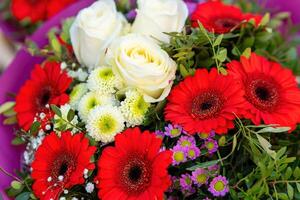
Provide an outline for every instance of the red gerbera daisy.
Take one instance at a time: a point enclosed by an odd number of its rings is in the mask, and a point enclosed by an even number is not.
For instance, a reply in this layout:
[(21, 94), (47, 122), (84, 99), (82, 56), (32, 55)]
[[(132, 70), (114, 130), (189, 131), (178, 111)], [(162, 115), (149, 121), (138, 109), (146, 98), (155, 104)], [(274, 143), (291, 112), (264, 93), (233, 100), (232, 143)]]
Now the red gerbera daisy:
[(239, 109), (243, 107), (245, 101), (243, 97), (244, 93), (240, 85), (235, 82), (231, 76), (224, 76), (218, 73), (214, 67), (209, 73), (206, 69), (197, 70), (194, 76), (188, 77), (177, 85), (171, 92), (168, 98), (168, 103), (165, 109), (165, 119), (170, 121), (174, 124), (180, 124), (189, 134), (194, 134), (198, 132), (209, 132), (213, 130), (218, 133), (226, 133), (229, 128), (233, 128), (234, 126), (233, 120), (235, 119), (235, 114), (238, 114)]
[(83, 175), (85, 170), (93, 170), (95, 166), (90, 160), (97, 148), (93, 146), (89, 146), (89, 140), (81, 133), (73, 135), (68, 131), (62, 133), (60, 138), (54, 132), (47, 136), (45, 138), (35, 154), (35, 159), (32, 164), (32, 178), (34, 179), (33, 190), (36, 196), (40, 199), (48, 200), (51, 199), (57, 199), (63, 190), (70, 188), (75, 185), (84, 183)]
[(47, 18), (50, 18), (69, 5), (74, 2), (78, 0), (52, 0), (48, 2), (47, 7)]
[(98, 163), (99, 172), (96, 179), (97, 186), (99, 189), (98, 197), (104, 200), (116, 199), (120, 200), (131, 199), (162, 199), (164, 191), (170, 186), (171, 181), (167, 171), (168, 166), (171, 164), (172, 160), (170, 151), (165, 151), (159, 152), (162, 141), (153, 134), (148, 131), (142, 133), (138, 127), (133, 129), (128, 129), (121, 134), (117, 135), (115, 141), (115, 147), (109, 147), (105, 148)]
[(11, 9), (12, 13), (17, 20), (21, 20), (28, 19), (33, 23), (40, 21), (45, 20), (47, 12), (46, 12), (48, 0), (12, 0), (11, 5)]
[(277, 124), (281, 126), (289, 126), (293, 129), (299, 121), (300, 111), (300, 93), (295, 78), (290, 70), (283, 68), (280, 64), (269, 61), (265, 58), (252, 53), (249, 59), (245, 57), (241, 57), (241, 62), (233, 61), (227, 65), (229, 69), (229, 73), (237, 80), (241, 82), (245, 91), (245, 97), (247, 101), (244, 110), (244, 116), (249, 119), (251, 119), (254, 124), (259, 125), (263, 120), (265, 124)]
[(250, 19), (254, 19), (257, 25), (258, 25), (261, 20), (261, 16), (257, 15), (249, 14), (243, 14), (241, 10), (237, 7), (232, 5), (226, 5), (221, 2), (215, 1), (208, 2), (199, 4), (191, 16), (192, 24), (193, 27), (199, 27), (198, 23), (200, 22), (208, 31), (213, 32), (220, 34), (229, 32), (235, 27), (236, 27), (244, 21), (249, 21)]
[[(35, 117), (41, 113), (44, 114), (49, 115), (49, 108), (48, 106), (52, 104), (57, 105), (63, 105), (69, 101), (69, 96), (65, 92), (68, 88), (72, 80), (65, 71), (61, 71), (60, 64), (53, 62), (46, 62), (43, 67), (37, 64), (32, 72), (30, 80), (28, 80), (20, 90), (16, 98), (16, 103), (15, 110), (17, 114), (18, 123), (23, 130), (28, 130), (33, 122)], [(43, 115), (42, 118), (46, 118)]]

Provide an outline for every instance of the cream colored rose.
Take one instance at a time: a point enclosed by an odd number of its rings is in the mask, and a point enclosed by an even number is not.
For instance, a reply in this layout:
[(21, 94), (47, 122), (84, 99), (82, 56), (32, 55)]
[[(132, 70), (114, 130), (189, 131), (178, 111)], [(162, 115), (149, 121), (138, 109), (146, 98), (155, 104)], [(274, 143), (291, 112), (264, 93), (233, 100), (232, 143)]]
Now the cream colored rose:
[(72, 25), (70, 32), (71, 40), (74, 50), (76, 57), (81, 64), (91, 68), (101, 65), (104, 61), (104, 56), (107, 48), (115, 38), (119, 36), (123, 33), (124, 29), (128, 24), (125, 18), (121, 13), (117, 12), (115, 2), (112, 0), (100, 0), (91, 5), (91, 6), (80, 11)]
[(112, 65), (114, 72), (121, 77), (127, 87), (133, 87), (138, 89), (144, 96), (145, 101), (150, 103), (162, 101), (167, 97), (171, 89), (175, 76), (177, 65), (161, 47), (148, 37), (140, 34), (129, 34), (129, 35), (121, 37), (112, 44), (107, 53), (107, 62)]
[(169, 42), (169, 36), (163, 33), (166, 32), (180, 32), (184, 29), (185, 22), (188, 16), (188, 9), (185, 3), (181, 0), (138, 0), (138, 4), (137, 15), (132, 28), (132, 32), (136, 33), (140, 33), (157, 38), (158, 39), (165, 42)]

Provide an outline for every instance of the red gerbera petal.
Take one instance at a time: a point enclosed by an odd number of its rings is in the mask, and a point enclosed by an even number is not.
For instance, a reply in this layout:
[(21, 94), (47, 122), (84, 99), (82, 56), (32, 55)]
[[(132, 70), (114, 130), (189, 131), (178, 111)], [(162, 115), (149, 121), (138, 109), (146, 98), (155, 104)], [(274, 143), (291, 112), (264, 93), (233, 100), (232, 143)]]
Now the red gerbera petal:
[(209, 72), (205, 69), (201, 70), (197, 70), (194, 76), (188, 77), (172, 90), (168, 98), (168, 103), (165, 109), (165, 119), (170, 121), (174, 124), (180, 124), (189, 134), (194, 134), (198, 132), (209, 132), (214, 129), (218, 133), (226, 133), (227, 130), (234, 127), (233, 121), (235, 118), (234, 112), (237, 115), (245, 103), (243, 96), (244, 95), (240, 85), (235, 82), (231, 76), (225, 76), (218, 74), (217, 70), (214, 68)]
[[(85, 169), (92, 170), (95, 168), (94, 164), (90, 162), (90, 159), (97, 149), (93, 146), (89, 146), (89, 140), (81, 133), (72, 136), (71, 132), (68, 131), (61, 134), (60, 139), (54, 132), (47, 136), (46, 136), (41, 145), (38, 149), (35, 155), (35, 159), (32, 164), (32, 177), (34, 181), (33, 190), (36, 196), (41, 200), (57, 199), (62, 191), (75, 185), (84, 183), (83, 173)], [(59, 180), (59, 176), (63, 176), (63, 180)]]
[(167, 171), (168, 166), (171, 164), (171, 152), (167, 151), (159, 152), (162, 141), (153, 134), (147, 131), (142, 133), (138, 127), (133, 129), (128, 129), (121, 134), (117, 135), (115, 141), (115, 147), (109, 147), (105, 148), (98, 163), (99, 172), (96, 178), (97, 187), (99, 188), (99, 198), (104, 200), (113, 199), (162, 199), (164, 191), (170, 186), (170, 178)]
[(251, 119), (254, 124), (259, 125), (262, 121), (266, 124), (277, 124), (281, 126), (290, 126), (293, 130), (299, 121), (300, 111), (300, 91), (297, 85), (296, 80), (291, 71), (282, 67), (280, 64), (269, 61), (265, 58), (254, 53), (253, 52), (248, 60), (246, 57), (241, 57), (241, 62), (233, 61), (227, 65), (229, 69), (229, 73), (238, 81), (242, 84), (245, 91), (245, 97), (247, 101), (245, 108), (242, 110), (246, 111), (243, 113), (246, 118)]
[(217, 1), (211, 1), (204, 3), (200, 3), (192, 14), (191, 17), (193, 27), (199, 27), (198, 23), (200, 22), (208, 31), (218, 33), (220, 34), (230, 32), (234, 28), (238, 26), (242, 21), (249, 21), (250, 19), (254, 19), (257, 25), (258, 25), (261, 20), (261, 16), (257, 15), (249, 14), (243, 14), (241, 10), (237, 7), (232, 5), (225, 5), (224, 3)]
[(48, 2), (47, 7), (47, 18), (50, 18), (60, 11), (64, 8), (66, 7), (77, 0), (52, 0)]
[(11, 9), (12, 13), (16, 18), (17, 20), (21, 20), (28, 19), (33, 23), (40, 21), (45, 20), (46, 16), (46, 14), (47, 4), (48, 0), (12, 0), (11, 5)]
[[(35, 117), (42, 112), (47, 115), (52, 116), (49, 113), (49, 108), (46, 106), (50, 104), (59, 105), (63, 105), (69, 101), (69, 96), (65, 93), (72, 81), (71, 77), (68, 77), (67, 73), (60, 70), (60, 64), (53, 62), (46, 62), (43, 67), (37, 64), (31, 74), (31, 79), (27, 81), (24, 85), (20, 90), (16, 98), (16, 104), (15, 109), (17, 116), (19, 126), (25, 130), (29, 130), (30, 127), (33, 122)], [(45, 120), (41, 119), (44, 124)]]

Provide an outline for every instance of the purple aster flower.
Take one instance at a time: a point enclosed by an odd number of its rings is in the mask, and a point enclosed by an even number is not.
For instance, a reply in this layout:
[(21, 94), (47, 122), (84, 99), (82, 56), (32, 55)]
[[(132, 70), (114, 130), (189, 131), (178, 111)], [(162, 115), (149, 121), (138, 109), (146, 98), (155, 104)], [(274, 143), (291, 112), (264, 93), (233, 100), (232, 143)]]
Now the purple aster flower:
[(179, 179), (182, 192), (186, 195), (187, 195), (187, 196), (192, 194), (196, 191), (195, 190), (192, 186), (193, 182), (190, 175), (188, 174), (184, 174), (182, 175), (181, 175), (180, 179)]
[(200, 168), (196, 169), (196, 170), (192, 172), (192, 179), (195, 185), (198, 185), (196, 186), (201, 187), (203, 185), (208, 183), (209, 176), (208, 175), (207, 171), (205, 169)]
[(212, 200), (208, 197), (207, 197), (202, 200)]
[(196, 143), (195, 138), (191, 136), (181, 136), (177, 143), (179, 145), (183, 147), (190, 147), (195, 145)]
[(181, 163), (186, 161), (187, 159), (187, 149), (186, 147), (182, 147), (182, 146), (177, 145), (175, 146), (174, 146), (172, 150), (173, 154), (173, 159), (172, 163), (173, 165), (177, 165)]
[(205, 140), (211, 138), (215, 137), (215, 131), (213, 130), (211, 131), (209, 132), (211, 133), (200, 133), (198, 134), (200, 138)]
[(181, 126), (177, 125), (175, 125), (169, 124), (169, 125), (165, 127), (165, 135), (166, 135), (172, 138), (180, 136), (182, 133), (186, 133)]
[(195, 146), (190, 146), (192, 147), (187, 147), (187, 157), (191, 159), (192, 160), (194, 160), (200, 156), (200, 150), (199, 148)]
[(229, 191), (228, 181), (227, 181), (226, 177), (220, 175), (216, 177), (211, 181), (208, 191), (209, 190), (213, 196), (218, 197), (222, 197), (226, 195)]
[(155, 135), (159, 138), (163, 139), (165, 135), (163, 131), (159, 130), (156, 130), (155, 133)]
[(208, 150), (209, 154), (212, 154), (218, 150), (218, 144), (216, 140), (210, 138), (206, 140), (204, 144), (204, 147)]

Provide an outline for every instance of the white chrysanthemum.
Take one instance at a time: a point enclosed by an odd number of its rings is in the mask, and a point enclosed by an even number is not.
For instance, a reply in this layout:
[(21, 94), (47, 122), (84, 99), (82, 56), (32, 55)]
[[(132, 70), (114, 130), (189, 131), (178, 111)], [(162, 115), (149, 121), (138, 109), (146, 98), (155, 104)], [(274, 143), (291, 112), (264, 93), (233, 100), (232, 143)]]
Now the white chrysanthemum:
[(98, 106), (94, 109), (92, 110), (88, 116), (87, 124), (86, 126), (88, 134), (97, 141), (102, 141), (100, 142), (108, 143), (114, 141), (115, 136), (123, 130), (125, 126), (124, 123), (124, 119), (121, 112), (118, 107), (116, 107), (108, 105), (109, 106)]
[[(66, 125), (65, 130), (70, 130), (73, 132), (71, 133), (76, 133), (78, 130), (68, 123), (65, 121), (68, 121), (68, 117), (67, 117), (70, 110), (71, 110), (71, 106), (68, 104), (66, 104), (62, 106), (61, 105), (60, 110), (62, 114), (62, 117), (60, 117), (56, 115), (54, 117), (54, 129), (56, 129), (56, 130)], [(77, 125), (78, 123), (78, 117), (76, 114), (70, 123), (74, 125)]]
[(70, 104), (72, 108), (77, 109), (78, 104), (80, 100), (83, 96), (83, 95), (87, 93), (88, 91), (86, 84), (82, 83), (77, 85), (73, 88), (73, 89), (70, 95)]
[(106, 94), (102, 94), (97, 92), (90, 92), (85, 95), (82, 98), (79, 102), (78, 109), (80, 118), (84, 121), (86, 121), (90, 111), (97, 106), (112, 105), (116, 105), (116, 101), (117, 102), (113, 95)]
[(87, 84), (89, 89), (92, 91), (96, 91), (105, 94), (111, 94), (116, 92), (116, 88), (121, 88), (122, 84), (121, 79), (116, 76), (115, 75), (113, 72), (111, 67), (101, 67), (92, 71), (89, 77), (88, 78)]
[(136, 90), (130, 90), (125, 93), (126, 97), (124, 101), (122, 103), (121, 101), (121, 106), (120, 108), (122, 113), (124, 117), (126, 122), (127, 122), (127, 126), (133, 126), (140, 125), (142, 124), (146, 114), (150, 105), (149, 103), (145, 102), (145, 101), (142, 94), (141, 94)]

